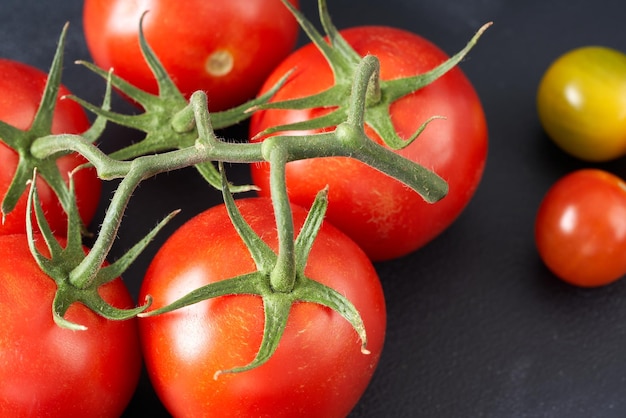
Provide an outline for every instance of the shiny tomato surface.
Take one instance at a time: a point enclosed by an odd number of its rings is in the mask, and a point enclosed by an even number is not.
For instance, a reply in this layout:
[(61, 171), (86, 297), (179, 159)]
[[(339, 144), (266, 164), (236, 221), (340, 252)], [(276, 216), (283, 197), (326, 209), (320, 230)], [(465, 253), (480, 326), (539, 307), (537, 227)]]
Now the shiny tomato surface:
[(537, 107), (539, 118), (548, 136), (562, 149), (573, 156), (583, 160), (595, 162), (613, 160), (626, 154), (626, 55), (619, 50), (598, 46), (588, 46), (574, 49), (558, 57), (547, 69), (540, 82), (537, 94)]
[(571, 284), (583, 287), (595, 287), (605, 285), (619, 279), (626, 274), (626, 183), (617, 176), (599, 169), (582, 169), (566, 175), (554, 184), (547, 193), (539, 208), (535, 224), (535, 237), (537, 248), (541, 257), (549, 269), (558, 277)]
[[(86, 41), (95, 63), (105, 69), (114, 68), (115, 73), (140, 88), (156, 94), (157, 86), (153, 76), (143, 58), (138, 43), (139, 22), (142, 15), (147, 12), (143, 21), (143, 30), (148, 42), (174, 82), (184, 95), (189, 96), (196, 90), (204, 90), (208, 94), (210, 111), (224, 110), (244, 102), (254, 96), (269, 73), (293, 49), (299, 33), (299, 27), (295, 19), (280, 0), (86, 0), (84, 4), (83, 19)], [(298, 0), (291, 0), (296, 7)]]

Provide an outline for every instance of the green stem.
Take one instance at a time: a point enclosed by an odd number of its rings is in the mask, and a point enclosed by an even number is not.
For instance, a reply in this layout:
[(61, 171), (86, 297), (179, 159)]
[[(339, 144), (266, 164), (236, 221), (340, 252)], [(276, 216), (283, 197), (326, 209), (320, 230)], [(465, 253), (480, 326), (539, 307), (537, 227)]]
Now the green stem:
[(107, 211), (96, 240), (90, 252), (69, 274), (69, 280), (74, 286), (84, 289), (88, 288), (94, 281), (98, 273), (105, 261), (115, 239), (120, 225), (123, 213), (133, 192), (140, 181), (138, 173), (130, 171), (126, 177), (121, 181), (116, 190)]
[(274, 291), (286, 293), (291, 291), (295, 285), (296, 275), (295, 236), (292, 212), (287, 192), (286, 181), (286, 174), (287, 152), (284, 146), (279, 145), (272, 148), (269, 155), (270, 169), (270, 187), (278, 234), (278, 255), (276, 263), (270, 274), (270, 282), (271, 286)]
[(362, 130), (347, 123), (342, 123), (332, 132), (306, 136), (275, 136), (266, 139), (263, 143), (268, 150), (276, 146), (283, 146), (287, 151), (287, 160), (292, 161), (318, 157), (331, 157), (340, 156), (354, 158), (396, 179), (421, 195), (428, 203), (433, 203), (445, 197), (448, 189), (447, 184), (440, 176), (420, 165), (415, 163), (372, 141)]
[(374, 103), (380, 100), (380, 85), (379, 81), (380, 63), (377, 57), (370, 55), (366, 55), (360, 62), (356, 69), (351, 94), (351, 104), (348, 111), (347, 123), (356, 126), (364, 126), (365, 122), (365, 110), (368, 104)]
[(416, 163), (373, 141), (364, 132), (365, 118), (366, 101), (375, 99), (377, 79), (379, 71), (379, 60), (373, 56), (366, 56), (361, 61), (356, 69), (346, 121), (337, 125), (333, 132), (308, 135), (273, 136), (263, 140), (264, 154), (267, 158), (275, 147), (284, 147), (287, 151), (287, 161), (291, 161), (319, 157), (343, 156), (356, 159), (400, 181), (418, 193), (429, 203), (433, 203), (443, 198), (448, 192), (447, 182), (435, 173)]
[(67, 134), (60, 134), (41, 137), (34, 141), (31, 147), (31, 153), (38, 158), (45, 158), (48, 156), (60, 151), (72, 151), (80, 153), (83, 156), (95, 167), (99, 177), (102, 179), (107, 180), (124, 177), (130, 169), (132, 161), (121, 161), (111, 158), (88, 140), (79, 135)]
[(238, 142), (236, 143), (219, 140), (215, 134), (209, 113), (207, 109), (208, 105), (206, 92), (198, 91), (193, 93), (190, 98), (190, 102), (195, 118), (195, 123), (198, 133), (198, 142), (204, 145), (207, 149), (207, 161), (219, 161), (231, 163), (254, 163), (264, 161), (262, 154), (262, 143), (251, 143), (247, 142), (243, 143)]
[(129, 162), (116, 162), (116, 164), (130, 167), (119, 184), (108, 207), (97, 238), (90, 252), (83, 260), (70, 274), (70, 280), (76, 287), (87, 288), (93, 283), (113, 244), (122, 219), (122, 215), (134, 191), (141, 181), (163, 172), (184, 168), (201, 162), (206, 159), (203, 146), (195, 146), (152, 156), (139, 157)]
[(193, 105), (189, 104), (179, 111), (173, 116), (171, 121), (171, 125), (174, 131), (178, 133), (182, 133), (189, 132), (193, 130), (195, 126), (194, 110)]
[(364, 117), (366, 102), (376, 88), (379, 64), (375, 57), (366, 57), (359, 64), (352, 90), (347, 121), (338, 125), (334, 132), (304, 136), (271, 137), (260, 143), (231, 143), (217, 139), (211, 124), (206, 95), (200, 91), (191, 97), (190, 107), (180, 113), (181, 128), (193, 125), (188, 110), (192, 110), (199, 137), (193, 146), (160, 154), (143, 156), (130, 161), (118, 161), (107, 156), (83, 138), (71, 135), (50, 136), (39, 139), (32, 144), (31, 152), (42, 157), (63, 150), (77, 151), (86, 157), (95, 167), (102, 178), (123, 178), (115, 192), (92, 250), (70, 274), (70, 281), (79, 288), (87, 288), (93, 283), (113, 244), (125, 209), (132, 194), (140, 182), (158, 173), (182, 168), (209, 161), (248, 163), (269, 160), (271, 169), (271, 190), (279, 238), (278, 260), (270, 275), (272, 288), (280, 293), (292, 291), (296, 277), (296, 265), (294, 245), (294, 226), (286, 187), (285, 168), (287, 162), (298, 159), (329, 156), (343, 156), (355, 158), (396, 178), (418, 192), (429, 202), (437, 201), (447, 193), (447, 184), (439, 176), (377, 144), (366, 136), (364, 130)]

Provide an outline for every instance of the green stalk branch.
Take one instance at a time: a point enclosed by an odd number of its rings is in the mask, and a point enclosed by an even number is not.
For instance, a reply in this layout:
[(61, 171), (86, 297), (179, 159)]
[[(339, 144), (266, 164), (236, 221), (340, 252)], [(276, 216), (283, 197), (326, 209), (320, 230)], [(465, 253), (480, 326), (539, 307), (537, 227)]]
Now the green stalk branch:
[(211, 164), (215, 162), (251, 163), (265, 161), (270, 162), (272, 198), (279, 237), (279, 251), (269, 276), (271, 291), (284, 294), (292, 292), (298, 280), (298, 267), (307, 261), (297, 259), (296, 241), (292, 213), (286, 190), (286, 163), (293, 160), (329, 156), (339, 156), (355, 158), (394, 177), (422, 195), (428, 202), (435, 202), (447, 194), (447, 183), (434, 173), (374, 142), (365, 133), (365, 112), (368, 104), (380, 97), (379, 62), (374, 56), (365, 56), (357, 66), (344, 118), (332, 132), (300, 136), (273, 136), (260, 143), (241, 143), (224, 141), (216, 136), (208, 110), (206, 93), (194, 92), (188, 104), (175, 115), (173, 132), (182, 132), (186, 135), (195, 129), (197, 136), (194, 144), (170, 151), (136, 157), (128, 161), (121, 161), (106, 155), (87, 139), (77, 135), (50, 135), (41, 137), (32, 143), (30, 151), (36, 158), (45, 158), (60, 152), (74, 151), (83, 155), (96, 169), (102, 179), (122, 178), (114, 194), (91, 252), (69, 273), (69, 282), (78, 289), (89, 289), (99, 282), (98, 275), (116, 237), (126, 207), (133, 193), (140, 182), (159, 173), (201, 164)]
[(293, 289), (296, 278), (295, 236), (292, 212), (287, 192), (286, 181), (286, 175), (287, 151), (284, 147), (274, 147), (269, 157), (270, 165), (270, 185), (272, 201), (275, 215), (278, 234), (278, 243), (279, 245), (277, 261), (270, 275), (270, 282), (273, 289), (278, 292), (289, 292)]
[(192, 94), (190, 100), (195, 118), (195, 123), (198, 134), (198, 142), (204, 146), (207, 154), (207, 161), (219, 161), (229, 163), (251, 163), (263, 161), (262, 150), (262, 145), (259, 143), (234, 143), (221, 140), (216, 136), (208, 109), (207, 95), (202, 91), (197, 91)]
[[(134, 191), (140, 182), (159, 173), (180, 169), (205, 161), (204, 147), (198, 143), (196, 147), (191, 147), (153, 156), (143, 156), (129, 162), (123, 162), (112, 160), (117, 167), (130, 167), (115, 191), (106, 213), (96, 240), (91, 251), (85, 258), (70, 274), (70, 281), (79, 288), (87, 288), (94, 281), (111, 248), (117, 234), (123, 214)], [(115, 170), (118, 174), (122, 170)]]
[(447, 182), (435, 173), (428, 169), (397, 154), (391, 150), (371, 140), (365, 133), (365, 114), (368, 98), (372, 91), (371, 83), (375, 83), (379, 70), (379, 60), (373, 56), (366, 56), (360, 61), (352, 87), (346, 121), (337, 125), (334, 131), (330, 132), (303, 136), (299, 135), (272, 136), (263, 141), (263, 154), (268, 161), (273, 149), (277, 147), (285, 147), (287, 151), (287, 161), (291, 161), (319, 157), (342, 156), (357, 159), (371, 166), (400, 181), (418, 193), (429, 203), (434, 203), (446, 196), (448, 189)]

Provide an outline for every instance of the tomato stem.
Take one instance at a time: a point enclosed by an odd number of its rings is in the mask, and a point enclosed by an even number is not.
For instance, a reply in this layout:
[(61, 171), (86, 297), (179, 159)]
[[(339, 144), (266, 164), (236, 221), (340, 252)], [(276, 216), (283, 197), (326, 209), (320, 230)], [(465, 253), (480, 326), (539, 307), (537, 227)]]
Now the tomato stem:
[(85, 288), (90, 286), (109, 252), (120, 225), (123, 213), (132, 194), (140, 182), (158, 173), (200, 164), (209, 164), (213, 161), (247, 163), (265, 161), (270, 161), (272, 195), (279, 234), (279, 259), (271, 274), (272, 286), (278, 292), (289, 292), (293, 287), (295, 279), (294, 232), (286, 186), (286, 163), (293, 160), (323, 156), (343, 156), (355, 158), (398, 179), (421, 194), (427, 202), (435, 202), (447, 194), (447, 183), (434, 173), (373, 142), (364, 132), (364, 114), (372, 83), (377, 77), (379, 65), (376, 57), (368, 56), (361, 60), (355, 75), (346, 122), (340, 123), (333, 132), (303, 136), (274, 136), (261, 143), (233, 143), (221, 140), (215, 135), (207, 107), (206, 93), (197, 92), (192, 95), (189, 107), (178, 113), (185, 126), (190, 126), (189, 118), (191, 109), (198, 137), (193, 146), (158, 154), (140, 156), (128, 161), (119, 161), (103, 153), (86, 139), (76, 135), (58, 135), (39, 138), (31, 145), (31, 154), (44, 158), (58, 152), (70, 150), (79, 152), (95, 166), (100, 177), (105, 179), (122, 178), (107, 210), (98, 236), (89, 255), (71, 273), (70, 279), (77, 287)]
[[(107, 210), (99, 232), (91, 251), (85, 258), (70, 274), (70, 281), (79, 288), (86, 288), (93, 282), (101, 266), (104, 262), (115, 239), (122, 219), (122, 215), (134, 191), (141, 181), (163, 172), (191, 166), (204, 160), (204, 153), (198, 151), (202, 151), (204, 147), (200, 145), (157, 155), (139, 157), (129, 162), (112, 160), (107, 158), (114, 166), (129, 168), (116, 189)], [(117, 173), (121, 172), (118, 167)]]
[(270, 165), (270, 185), (272, 201), (275, 215), (278, 234), (278, 240), (279, 244), (277, 261), (270, 275), (270, 282), (273, 289), (278, 292), (290, 292), (293, 288), (295, 282), (296, 276), (295, 246), (294, 241), (295, 237), (293, 219), (290, 203), (287, 192), (286, 183), (286, 166), (288, 154), (285, 147), (272, 147), (269, 157)]

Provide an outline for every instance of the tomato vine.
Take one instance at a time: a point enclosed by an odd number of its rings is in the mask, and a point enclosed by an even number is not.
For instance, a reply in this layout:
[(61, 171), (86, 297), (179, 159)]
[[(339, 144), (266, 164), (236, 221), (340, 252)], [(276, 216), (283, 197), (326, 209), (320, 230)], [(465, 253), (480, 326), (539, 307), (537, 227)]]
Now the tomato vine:
[[(262, 342), (254, 362), (229, 371), (244, 371), (258, 366), (271, 357), (285, 328), (291, 305), (299, 301), (320, 304), (339, 312), (357, 331), (365, 354), (367, 337), (359, 313), (348, 299), (338, 292), (305, 276), (304, 269), (309, 251), (323, 219), (326, 205), (326, 191), (320, 191), (301, 232), (296, 236), (285, 181), (285, 166), (289, 161), (326, 156), (340, 156), (354, 158), (399, 180), (431, 203), (439, 202), (448, 192), (446, 181), (432, 171), (393, 152), (414, 140), (432, 119), (427, 120), (409, 140), (400, 140), (391, 123), (389, 107), (395, 100), (432, 82), (457, 64), (470, 50), (488, 25), (482, 27), (462, 50), (430, 72), (402, 79), (381, 81), (378, 59), (374, 56), (359, 57), (342, 38), (332, 23), (324, 0), (319, 0), (320, 17), (329, 42), (287, 1), (283, 1), (296, 17), (304, 30), (327, 58), (335, 74), (335, 86), (317, 95), (292, 101), (270, 103), (269, 99), (289, 77), (289, 73), (265, 95), (229, 110), (209, 114), (206, 94), (198, 90), (187, 101), (174, 84), (145, 39), (140, 24), (139, 37), (141, 49), (158, 85), (158, 94), (150, 94), (126, 82), (114, 73), (85, 62), (80, 63), (107, 80), (105, 100), (99, 107), (75, 96), (68, 97), (98, 116), (92, 129), (81, 135), (65, 134), (53, 135), (37, 126), (45, 126), (49, 119), (50, 97), (55, 98), (61, 78), (63, 34), (52, 66), (38, 121), (25, 148), (36, 163), (25, 165), (18, 171), (16, 185), (35, 168), (50, 178), (70, 218), (67, 245), (63, 249), (48, 228), (38, 203), (34, 181), (30, 192), (29, 209), (33, 210), (51, 254), (47, 259), (32, 244), (31, 250), (40, 267), (57, 282), (58, 289), (53, 312), (58, 325), (79, 330), (82, 326), (63, 319), (64, 312), (71, 303), (81, 302), (106, 318), (118, 320), (134, 316), (158, 315), (206, 299), (224, 295), (255, 294), (263, 299), (266, 323)], [(146, 179), (159, 173), (195, 166), (209, 184), (221, 191), (232, 222), (249, 249), (259, 271), (199, 288), (166, 307), (150, 311), (150, 300), (132, 310), (113, 309), (98, 297), (98, 287), (121, 274), (160, 229), (175, 213), (170, 214), (123, 257), (111, 266), (103, 267), (117, 234), (125, 208), (137, 186)], [(56, 180), (58, 173), (50, 172), (49, 163), (59, 155), (70, 151), (79, 153), (87, 159), (103, 180), (120, 179), (90, 253), (79, 250), (81, 239), (72, 192)], [(232, 193), (248, 190), (253, 186), (229, 184), (222, 164), (268, 162), (271, 170), (271, 194), (280, 245), (276, 254), (254, 233), (237, 211)], [(271, 132), (335, 127), (322, 133), (273, 136), (262, 142), (231, 142), (218, 137), (214, 130), (237, 124), (259, 109), (282, 108), (308, 108), (322, 105), (336, 108), (333, 112), (309, 122), (277, 127)], [(94, 145), (108, 121), (146, 133), (141, 141), (108, 155)], [(144, 113), (128, 115), (111, 111), (109, 99), (113, 87), (140, 105)], [(365, 133), (365, 124), (374, 127), (387, 146), (372, 141)], [(11, 193), (2, 210), (9, 210), (16, 193)], [(34, 226), (29, 224), (31, 243)]]

